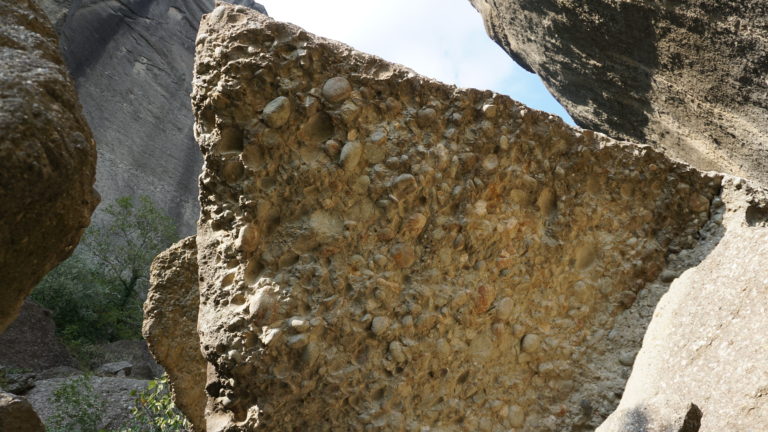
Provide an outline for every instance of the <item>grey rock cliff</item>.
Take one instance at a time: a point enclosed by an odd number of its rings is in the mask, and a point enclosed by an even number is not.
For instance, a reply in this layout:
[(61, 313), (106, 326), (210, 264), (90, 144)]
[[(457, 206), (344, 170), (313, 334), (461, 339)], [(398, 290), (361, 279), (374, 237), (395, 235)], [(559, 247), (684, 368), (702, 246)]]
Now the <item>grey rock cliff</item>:
[(673, 156), (706, 170), (717, 170), (756, 180), (764, 185), (768, 184), (768, 21), (768, 3), (761, 1), (720, 0), (640, 1), (594, 0), (588, 1), (551, 0), (470, 0), (476, 9), (482, 13), (489, 35), (523, 67), (538, 74), (579, 125), (619, 138), (630, 139), (664, 148)]
[[(696, 265), (672, 255), (696, 247), (708, 231), (716, 232), (720, 177), (704, 174), (649, 147), (614, 141), (597, 133), (570, 128), (555, 117), (529, 109), (501, 95), (440, 84), (408, 70), (240, 7), (221, 6), (205, 17), (198, 36), (193, 101), (196, 118), (195, 133), (205, 161), (201, 184), (201, 213), (194, 254), (189, 241), (175, 246), (155, 262), (148, 310), (170, 310), (199, 289), (197, 331), (190, 330), (191, 312), (177, 310), (178, 332), (156, 331), (152, 349), (183, 339), (176, 355), (157, 355), (169, 370), (192, 349), (187, 344), (198, 339), (205, 366), (206, 427), (209, 432), (263, 429), (371, 430), (541, 430), (594, 429), (615, 407), (659, 293), (668, 287), (668, 273)], [(184, 383), (199, 391), (199, 379)]]
[[(94, 132), (98, 148), (97, 186), (106, 203), (120, 196), (148, 195), (177, 222), (182, 233), (192, 233), (198, 215), (197, 192), (197, 179), (202, 161), (192, 135), (193, 118), (189, 102), (191, 87), (194, 41), (200, 17), (213, 8), (213, 0), (43, 0), (43, 5), (57, 24), (65, 60), (76, 82), (85, 115)], [(241, 0), (245, 4), (263, 11), (263, 7), (250, 0)]]
[(47, 18), (31, 0), (2, 0), (0, 7), (0, 333), (15, 318), (24, 299), (44, 275), (73, 252), (100, 198), (93, 188), (96, 154), (91, 132), (82, 114), (74, 87), (58, 49), (57, 38)]

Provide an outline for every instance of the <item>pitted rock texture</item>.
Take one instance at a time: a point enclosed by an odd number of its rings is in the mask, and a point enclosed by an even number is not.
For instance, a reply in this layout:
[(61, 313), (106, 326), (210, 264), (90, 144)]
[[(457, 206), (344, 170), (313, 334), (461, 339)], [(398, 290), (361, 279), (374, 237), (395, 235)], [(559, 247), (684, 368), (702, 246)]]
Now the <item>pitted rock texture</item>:
[(43, 276), (73, 251), (99, 200), (99, 195), (93, 190), (96, 153), (90, 130), (84, 118), (71, 80), (59, 52), (57, 38), (44, 14), (31, 0), (1, 0), (0, 5), (0, 204), (0, 307), (0, 333), (15, 318), (24, 299)]
[(622, 139), (630, 139), (666, 148), (671, 155), (703, 169), (727, 172), (768, 184), (768, 5), (764, 2), (729, 0), (626, 1), (610, 0), (579, 1), (565, 0), (469, 0), (484, 17), (489, 35), (523, 67), (538, 74), (579, 125)]
[(643, 418), (646, 425), (669, 425), (677, 423), (686, 413), (686, 405), (694, 404), (701, 410), (700, 432), (764, 430), (768, 424), (768, 404), (766, 400), (768, 376), (768, 346), (762, 341), (767, 325), (766, 321), (768, 277), (768, 192), (737, 178), (726, 178), (723, 190), (725, 232), (700, 265), (686, 271), (674, 282), (658, 304), (617, 411), (597, 430), (601, 432), (675, 430), (670, 428), (636, 428)]
[[(200, 17), (214, 8), (214, 0), (41, 0), (42, 4), (53, 21), (61, 38), (64, 57), (76, 83), (86, 117), (95, 135), (100, 157), (97, 173), (97, 187), (106, 202), (111, 202), (120, 197), (147, 195), (175, 220), (182, 235), (193, 234), (199, 211), (197, 196), (197, 179), (202, 162), (192, 134), (193, 117), (189, 102), (191, 86), (195, 36)], [(263, 7), (252, 0), (237, 0), (237, 2), (264, 11)]]
[[(240, 7), (220, 6), (204, 18), (198, 37), (193, 98), (195, 133), (206, 160), (201, 181), (201, 215), (197, 236), (200, 300), (197, 330), (207, 365), (207, 430), (424, 430), (561, 430), (587, 414), (585, 407), (564, 404), (575, 394), (596, 403), (610, 396), (577, 385), (590, 357), (587, 339), (613, 328), (615, 318), (633, 304), (637, 291), (660, 276), (668, 251), (694, 246), (696, 233), (709, 219), (710, 204), (721, 182), (673, 161), (649, 147), (616, 142), (596, 133), (572, 129), (556, 118), (527, 108), (502, 95), (444, 85), (397, 66)], [(621, 375), (618, 349), (605, 368)]]
[(201, 353), (199, 339), (197, 335), (197, 320), (199, 300), (196, 237), (187, 237), (157, 256), (153, 262), (150, 274), (150, 288), (144, 309), (145, 317), (143, 325), (143, 334), (152, 352), (159, 362), (164, 365), (170, 380), (176, 404), (193, 424), (196, 430), (205, 431), (205, 408), (206, 362)]

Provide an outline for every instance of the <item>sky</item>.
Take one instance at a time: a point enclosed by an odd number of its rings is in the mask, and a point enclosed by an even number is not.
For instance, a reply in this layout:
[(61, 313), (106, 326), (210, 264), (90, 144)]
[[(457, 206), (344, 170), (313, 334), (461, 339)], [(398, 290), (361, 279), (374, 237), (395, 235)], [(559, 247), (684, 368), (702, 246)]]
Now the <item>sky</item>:
[(571, 118), (547, 90), (538, 77), (522, 69), (497, 45), (486, 34), (481, 16), (470, 4), (469, 0), (257, 0), (263, 4), (272, 18), (294, 23), (315, 34), (343, 42), (357, 49), (406, 66), (423, 75), (462, 87), (488, 89), (511, 97), (533, 108), (556, 114), (572, 124)]

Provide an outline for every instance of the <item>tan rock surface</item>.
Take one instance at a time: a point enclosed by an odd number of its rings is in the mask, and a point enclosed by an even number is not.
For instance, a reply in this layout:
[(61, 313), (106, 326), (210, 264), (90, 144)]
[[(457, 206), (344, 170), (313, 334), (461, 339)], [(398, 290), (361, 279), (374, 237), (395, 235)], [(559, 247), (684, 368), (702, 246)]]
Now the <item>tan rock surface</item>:
[(562, 430), (563, 426), (597, 424), (617, 403), (601, 386), (582, 386), (593, 375), (622, 386), (643, 331), (612, 347), (602, 341), (627, 318), (644, 287), (660, 283), (668, 252), (694, 247), (721, 182), (673, 161), (648, 147), (616, 142), (593, 132), (574, 130), (557, 119), (490, 92), (459, 89), (423, 78), (408, 70), (239, 7), (220, 6), (204, 19), (198, 36), (193, 105), (197, 118), (195, 133), (206, 159), (201, 184), (202, 213), (197, 236), (200, 295), (198, 330), (207, 365), (207, 430), (300, 429), (325, 430)]
[(199, 300), (199, 294), (197, 276), (197, 251), (194, 237), (189, 237), (178, 242), (166, 251), (156, 257), (151, 268), (150, 281), (151, 286), (145, 306), (145, 319), (143, 325), (143, 334), (157, 360), (164, 365), (168, 374), (177, 405), (198, 430), (204, 430), (204, 413), (206, 401), (204, 390), (206, 381), (206, 363), (200, 350), (200, 343), (197, 334), (197, 319)]
[(71, 254), (99, 201), (98, 195), (93, 188), (96, 153), (91, 133), (84, 119), (72, 84), (59, 52), (57, 39), (46, 17), (32, 0), (2, 0), (0, 4), (0, 125), (0, 240), (0, 332), (14, 319), (24, 299), (42, 276)]

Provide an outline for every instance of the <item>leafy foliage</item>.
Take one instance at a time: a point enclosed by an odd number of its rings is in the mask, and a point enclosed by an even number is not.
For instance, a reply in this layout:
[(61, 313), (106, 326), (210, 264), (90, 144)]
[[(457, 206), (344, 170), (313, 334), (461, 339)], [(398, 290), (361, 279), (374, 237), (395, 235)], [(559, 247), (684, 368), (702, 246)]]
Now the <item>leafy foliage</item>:
[(46, 428), (49, 432), (100, 432), (99, 428), (102, 418), (102, 414), (105, 402), (96, 395), (89, 376), (81, 376), (66, 380), (53, 391), (53, 414), (49, 419)]
[[(102, 414), (106, 404), (94, 391), (90, 376), (79, 376), (79, 377), (67, 379), (54, 390), (53, 403), (53, 413), (46, 425), (48, 432), (110, 432), (99, 428), (103, 419)], [(131, 417), (128, 423), (113, 432), (188, 432), (192, 430), (190, 424), (175, 406), (170, 393), (167, 374), (158, 379), (150, 381), (146, 389), (140, 392), (133, 391), (131, 394), (135, 397), (134, 405), (131, 409)]]
[(149, 268), (153, 257), (176, 240), (175, 227), (171, 219), (153, 205), (149, 198), (143, 196), (136, 200), (131, 197), (119, 198), (103, 210), (104, 218), (87, 229), (80, 244), (72, 256), (47, 275), (31, 295), (34, 300), (53, 311), (54, 320), (64, 340), (77, 351), (81, 348), (87, 350), (88, 344), (140, 338), (142, 315), (141, 304), (147, 293)]
[(135, 405), (132, 409), (132, 417), (130, 425), (119, 432), (182, 432), (191, 431), (191, 426), (184, 416), (176, 407), (169, 391), (168, 376), (164, 374), (161, 378), (151, 381), (146, 390), (135, 394), (136, 398)]

